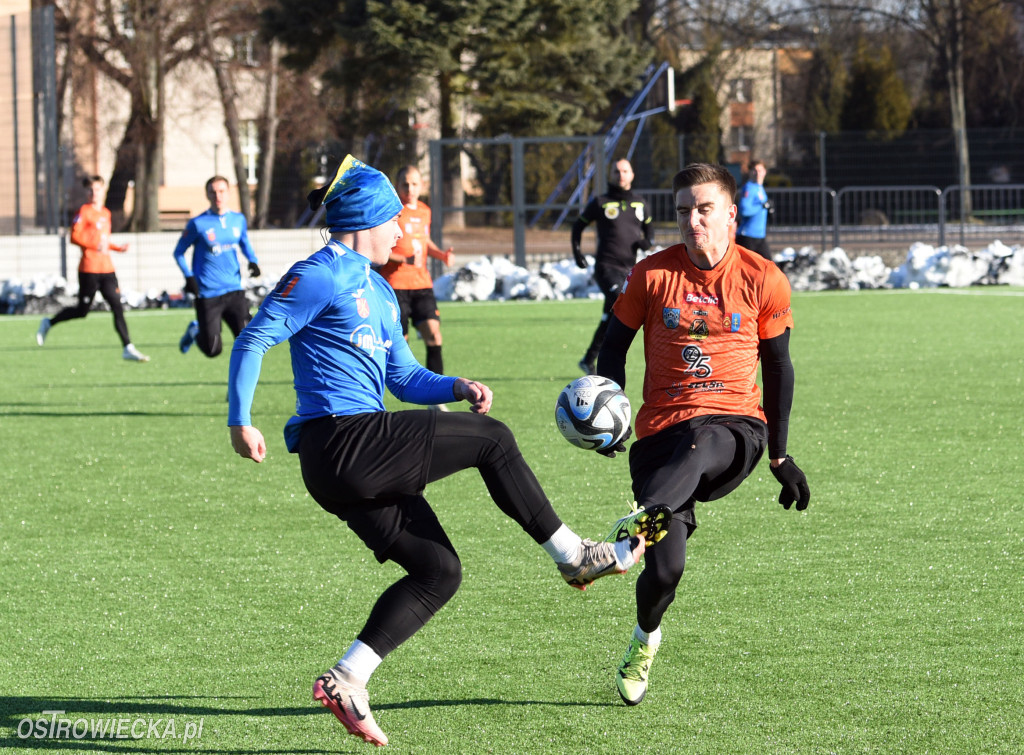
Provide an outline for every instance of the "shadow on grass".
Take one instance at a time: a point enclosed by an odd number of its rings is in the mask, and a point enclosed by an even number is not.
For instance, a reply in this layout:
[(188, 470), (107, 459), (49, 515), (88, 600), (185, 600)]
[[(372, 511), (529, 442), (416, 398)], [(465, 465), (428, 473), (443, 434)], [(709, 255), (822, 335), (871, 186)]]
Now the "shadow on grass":
[[(264, 717), (331, 715), (327, 709), (311, 701), (307, 707), (232, 707), (228, 701), (249, 699), (241, 696), (203, 696), (167, 695), (163, 696), (130, 696), (106, 698), (83, 698), (16, 696), (0, 696), (0, 725), (11, 732), (0, 738), (0, 750), (9, 751), (39, 750), (59, 750), (67, 752), (131, 752), (136, 753), (197, 752), (197, 742), (177, 749), (165, 747), (146, 747), (143, 742), (146, 736), (136, 737), (131, 734), (131, 723), (140, 719), (145, 723), (139, 729), (148, 732), (150, 723), (158, 720), (157, 730), (164, 733), (168, 721), (177, 717), (235, 716)], [(610, 707), (611, 703), (567, 701), (542, 701), (469, 698), (450, 700), (414, 700), (373, 706), (376, 711), (444, 707), (479, 706), (523, 706)], [(113, 728), (108, 728), (106, 736), (94, 737), (90, 731), (80, 738), (72, 736), (66, 727), (60, 737), (35, 738), (38, 728), (36, 722), (42, 720), (47, 736), (54, 719), (73, 723), (83, 719), (91, 726), (93, 721), (113, 720)], [(324, 749), (216, 749), (202, 746), (201, 751), (233, 755), (248, 755), (255, 753), (310, 755), (322, 753)], [(122, 731), (128, 736), (112, 737), (119, 719), (129, 719)], [(186, 724), (196, 724), (192, 721), (175, 725), (176, 739), (181, 739)]]

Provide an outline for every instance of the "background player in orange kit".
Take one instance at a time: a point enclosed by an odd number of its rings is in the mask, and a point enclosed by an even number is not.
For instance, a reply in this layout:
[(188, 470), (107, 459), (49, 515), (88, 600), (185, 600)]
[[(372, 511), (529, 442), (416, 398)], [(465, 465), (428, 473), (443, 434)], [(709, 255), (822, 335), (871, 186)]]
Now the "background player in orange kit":
[[(645, 373), (642, 405), (635, 419), (636, 438), (628, 457), (634, 496), (639, 506), (668, 505), (675, 513), (665, 538), (647, 552), (644, 569), (636, 584), (637, 624), (615, 680), (621, 697), (629, 706), (641, 703), (647, 691), (649, 669), (661, 640), (660, 620), (673, 600), (684, 569), (687, 539), (696, 527), (695, 502), (717, 500), (734, 490), (755, 468), (767, 445), (772, 473), (783, 486), (778, 501), (786, 508), (806, 509), (810, 496), (806, 478), (786, 450), (795, 376), (789, 353), (789, 334), (793, 324), (788, 280), (774, 263), (730, 241), (730, 226), (736, 221), (735, 181), (724, 166), (698, 163), (687, 166), (673, 180), (677, 222), (684, 241), (636, 263), (616, 302), (596, 369), (624, 387), (626, 354), (639, 328), (644, 330)], [(763, 400), (755, 380), (759, 362), (764, 389)]]
[(50, 329), (61, 322), (87, 317), (97, 290), (109, 306), (113, 315), (114, 325), (123, 346), (122, 357), (127, 360), (145, 362), (150, 358), (143, 354), (132, 344), (124, 317), (119, 286), (109, 251), (126, 252), (129, 246), (110, 242), (111, 226), (111, 212), (103, 205), (105, 181), (96, 174), (83, 180), (83, 184), (89, 192), (90, 201), (82, 206), (72, 222), (70, 240), (81, 248), (82, 254), (78, 269), (79, 287), (77, 304), (63, 309), (51, 319), (45, 318), (41, 321), (36, 337), (38, 345), (43, 345)]
[(430, 239), (431, 209), (418, 199), (423, 189), (422, 176), (416, 166), (403, 167), (397, 174), (397, 191), (403, 206), (399, 216), (399, 222), (403, 235), (393, 249), (388, 262), (378, 270), (396, 292), (400, 307), (403, 334), (408, 338), (408, 321), (418, 330), (426, 345), (426, 368), (436, 373), (443, 374), (442, 342), (439, 313), (433, 289), (433, 282), (427, 267), (428, 256), (440, 260), (447, 266), (451, 266), (454, 256), (452, 248), (442, 250)]

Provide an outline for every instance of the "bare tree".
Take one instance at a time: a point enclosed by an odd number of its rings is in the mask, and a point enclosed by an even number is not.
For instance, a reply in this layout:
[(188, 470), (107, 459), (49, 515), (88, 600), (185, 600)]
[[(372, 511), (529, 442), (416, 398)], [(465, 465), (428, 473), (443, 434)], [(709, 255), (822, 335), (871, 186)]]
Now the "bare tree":
[(162, 176), (165, 91), (164, 78), (181, 63), (196, 56), (197, 23), (194, 4), (185, 0), (79, 0), (59, 0), (56, 4), (56, 15), (62, 34), (73, 42), (100, 74), (122, 87), (129, 95), (130, 115), (118, 154), (118, 163), (132, 165), (135, 185), (135, 198), (132, 217), (128, 225), (131, 230), (150, 231), (159, 229), (158, 191)]

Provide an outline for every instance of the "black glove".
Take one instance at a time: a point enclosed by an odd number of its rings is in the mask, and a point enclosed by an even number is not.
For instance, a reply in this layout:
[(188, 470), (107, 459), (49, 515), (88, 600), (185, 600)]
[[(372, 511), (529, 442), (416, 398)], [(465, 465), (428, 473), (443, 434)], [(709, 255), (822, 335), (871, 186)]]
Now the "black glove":
[(584, 269), (588, 268), (587, 262), (585, 258), (579, 249), (573, 248), (572, 253), (577, 267)]
[(631, 427), (627, 427), (626, 432), (617, 444), (597, 451), (596, 452), (609, 458), (614, 458), (617, 453), (623, 453), (627, 450), (624, 442), (631, 437), (632, 433)]
[(642, 239), (633, 243), (632, 248), (634, 254), (638, 252), (645, 252), (650, 249), (652, 245), (646, 239)]
[(773, 474), (782, 487), (778, 501), (787, 511), (796, 500), (796, 510), (801, 511), (806, 509), (809, 503), (810, 495), (806, 477), (802, 471), (795, 463), (792, 456), (787, 455), (782, 463), (777, 467), (770, 467)]
[(769, 200), (764, 202), (763, 206), (770, 214), (774, 214), (774, 204)]
[(199, 297), (199, 288), (197, 280), (194, 276), (188, 276), (185, 280), (185, 284), (184, 289), (186, 293), (190, 293), (194, 296)]
[(253, 262), (249, 262), (248, 267), (249, 277), (260, 277), (261, 273), (260, 269), (257, 263)]

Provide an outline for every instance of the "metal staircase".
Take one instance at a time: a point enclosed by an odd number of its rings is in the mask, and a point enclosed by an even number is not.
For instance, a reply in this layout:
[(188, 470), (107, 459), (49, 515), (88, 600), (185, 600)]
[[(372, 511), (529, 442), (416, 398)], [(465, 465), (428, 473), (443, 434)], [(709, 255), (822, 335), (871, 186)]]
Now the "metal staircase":
[[(574, 186), (551, 229), (557, 230), (564, 221), (571, 207), (580, 203), (583, 192), (593, 178), (596, 170), (603, 167), (607, 155), (613, 154), (628, 126), (639, 120), (625, 158), (631, 160), (646, 121), (649, 116), (666, 112), (670, 106), (663, 106), (651, 109), (641, 110), (654, 86), (658, 83), (663, 75), (673, 76), (673, 72), (666, 61), (657, 66), (653, 64), (644, 72), (645, 83), (637, 93), (627, 102), (618, 114), (614, 114), (605, 122), (595, 140), (599, 146), (599, 154), (593, 142), (586, 146), (531, 220), (528, 227), (534, 228), (545, 213), (558, 203), (558, 198)], [(671, 81), (668, 89), (671, 94)]]

